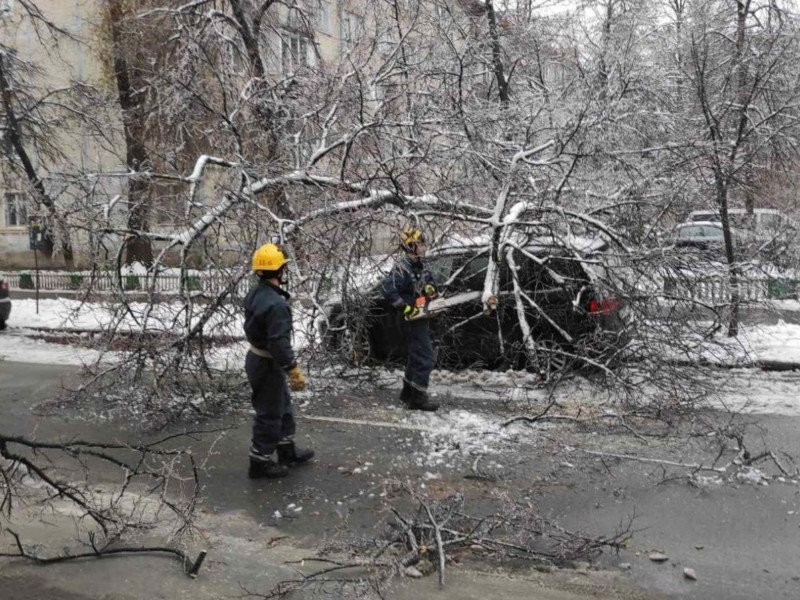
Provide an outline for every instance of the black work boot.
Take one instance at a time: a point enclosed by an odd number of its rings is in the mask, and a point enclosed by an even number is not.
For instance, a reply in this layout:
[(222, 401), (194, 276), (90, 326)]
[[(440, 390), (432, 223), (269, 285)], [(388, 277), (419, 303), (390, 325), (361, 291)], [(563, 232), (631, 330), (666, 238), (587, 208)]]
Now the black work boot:
[(400, 394), (400, 399), (403, 404), (408, 404), (411, 400), (413, 396), (413, 389), (410, 383), (404, 379), (403, 382), (403, 386), (402, 390)]
[(293, 466), (306, 463), (314, 457), (315, 453), (312, 449), (303, 449), (296, 446), (293, 440), (289, 439), (285, 439), (278, 443), (277, 451), (278, 461), (281, 466)]
[(256, 449), (251, 447), (249, 457), (250, 462), (248, 475), (251, 479), (260, 478), (280, 478), (288, 475), (288, 468), (281, 464), (276, 463), (269, 455), (262, 454)]
[(411, 398), (407, 405), (410, 410), (419, 410), (431, 412), (435, 411), (439, 408), (439, 404), (431, 399), (426, 392), (416, 388), (412, 388)]

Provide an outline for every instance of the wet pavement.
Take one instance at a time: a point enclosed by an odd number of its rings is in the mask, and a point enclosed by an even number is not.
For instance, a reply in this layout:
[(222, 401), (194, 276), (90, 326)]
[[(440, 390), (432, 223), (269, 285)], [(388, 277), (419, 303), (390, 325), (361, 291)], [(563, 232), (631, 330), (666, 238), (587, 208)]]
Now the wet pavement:
[[(422, 418), (409, 419), (396, 405), (395, 392), (364, 389), (300, 401), (299, 439), (318, 450), (314, 464), (294, 470), (290, 478), (276, 481), (252, 481), (245, 478), (249, 427), (247, 414), (203, 424), (204, 429), (221, 428), (216, 433), (196, 436), (192, 444), (196, 457), (209, 453), (199, 522), (204, 535), (192, 552), (206, 545), (210, 554), (198, 580), (188, 580), (172, 559), (154, 556), (127, 557), (39, 567), (18, 561), (0, 563), (0, 598), (9, 599), (38, 597), (59, 600), (158, 598), (240, 598), (243, 585), (262, 594), (279, 581), (297, 576), (291, 561), (309, 557), (321, 547), (347, 540), (373, 539), (380, 535), (390, 500), (403, 507), (397, 485), (425, 486), (433, 494), (455, 488), (464, 494), (466, 506), (476, 514), (490, 514), (506, 498), (527, 502), (562, 526), (596, 536), (609, 535), (633, 518), (634, 537), (621, 554), (604, 553), (595, 563), (547, 573), (470, 558), (449, 569), (447, 590), (436, 591), (436, 576), (398, 582), (387, 597), (518, 598), (578, 600), (584, 598), (691, 598), (715, 600), (800, 598), (798, 486), (796, 482), (692, 486), (684, 479), (668, 480), (686, 470), (591, 455), (568, 448), (579, 447), (603, 453), (637, 454), (684, 462), (706, 459), (709, 451), (699, 443), (675, 438), (642, 440), (613, 429), (587, 429), (566, 425), (541, 427), (490, 458), (495, 467), (491, 477), (475, 477), (474, 457), (435, 448), (441, 463), (426, 462), (432, 451)], [(71, 382), (76, 372), (65, 367), (0, 362), (0, 431), (49, 439), (139, 440), (136, 431), (113, 423), (88, 421), (66, 410), (43, 418), (30, 410)], [(751, 417), (770, 446), (800, 455), (796, 418)], [(28, 523), (31, 537), (49, 545), (69, 542), (69, 529), (54, 517), (37, 523), (33, 515)], [(446, 396), (442, 411), (486, 410), (486, 401)], [(653, 563), (647, 556), (656, 549), (669, 557), (664, 563)], [(695, 569), (697, 582), (683, 577), (684, 567)], [(514, 410), (498, 405), (495, 412)]]

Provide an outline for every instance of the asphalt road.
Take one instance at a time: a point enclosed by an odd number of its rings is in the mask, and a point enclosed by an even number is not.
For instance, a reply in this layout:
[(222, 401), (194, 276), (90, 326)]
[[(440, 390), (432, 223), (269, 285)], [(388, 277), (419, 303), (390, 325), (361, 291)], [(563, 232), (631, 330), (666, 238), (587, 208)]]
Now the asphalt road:
[[(435, 575), (419, 581), (404, 580), (387, 595), (393, 598), (520, 598), (545, 600), (691, 598), (707, 600), (794, 599), (800, 597), (800, 534), (799, 489), (797, 483), (692, 486), (683, 479), (664, 481), (685, 471), (565, 451), (563, 444), (604, 452), (653, 454), (683, 463), (707, 458), (707, 450), (691, 443), (652, 439), (647, 442), (612, 431), (584, 431), (578, 428), (546, 428), (534, 442), (526, 442), (497, 459), (503, 475), (493, 480), (466, 479), (463, 463), (441, 471), (441, 478), (428, 484), (459, 489), (477, 512), (495, 510), (502, 498), (525, 499), (565, 528), (606, 536), (635, 516), (633, 541), (619, 555), (605, 554), (590, 568), (567, 569), (545, 574), (514, 566), (498, 572), (473, 560), (449, 569), (446, 591), (435, 590)], [(222, 435), (197, 437), (192, 443), (198, 456), (212, 445), (202, 508), (202, 527), (211, 550), (200, 579), (186, 579), (171, 560), (157, 557), (134, 557), (38, 567), (20, 561), (0, 562), (0, 597), (7, 600), (36, 597), (64, 600), (155, 598), (225, 598), (242, 596), (241, 584), (263, 592), (278, 581), (297, 575), (286, 560), (300, 559), (344, 535), (350, 539), (375, 538), (386, 510), (386, 479), (422, 482), (427, 471), (410, 458), (423, 447), (419, 432), (387, 423), (395, 404), (394, 394), (359, 391), (330, 396), (308, 405), (300, 422), (301, 438), (319, 451), (315, 463), (278, 482), (250, 481), (245, 475), (249, 425), (246, 419), (228, 419), (214, 424), (233, 426)], [(123, 424), (86, 421), (81, 414), (64, 411), (43, 418), (31, 409), (74, 379), (75, 371), (63, 367), (0, 362), (0, 431), (47, 440), (72, 438), (137, 441), (137, 431)], [(800, 457), (799, 418), (754, 418), (766, 443)], [(25, 522), (32, 538), (45, 544), (68, 543), (71, 531), (52, 514)], [(442, 410), (481, 409), (469, 400), (447, 397)], [(275, 510), (286, 512), (289, 504), (302, 505), (303, 511), (290, 518), (275, 518)], [(654, 549), (665, 553), (669, 560), (656, 564), (647, 557)], [(683, 567), (695, 569), (697, 582), (684, 579)]]

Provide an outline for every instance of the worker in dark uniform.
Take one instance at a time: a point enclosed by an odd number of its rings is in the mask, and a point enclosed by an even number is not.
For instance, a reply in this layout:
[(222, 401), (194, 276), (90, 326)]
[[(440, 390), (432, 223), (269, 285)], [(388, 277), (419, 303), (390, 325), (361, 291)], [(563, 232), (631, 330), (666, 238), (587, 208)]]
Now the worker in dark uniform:
[(426, 303), (437, 296), (436, 283), (432, 274), (425, 265), (423, 259), (426, 252), (425, 238), (419, 229), (407, 228), (400, 235), (400, 245), (404, 255), (396, 264), (384, 280), (382, 286), (383, 295), (390, 304), (402, 313), (405, 323), (408, 357), (400, 399), (411, 410), (436, 411), (439, 405), (430, 399), (427, 392), (431, 372), (433, 368), (433, 352), (428, 318), (416, 319), (423, 310)]
[(289, 303), (290, 295), (280, 287), (284, 282), (287, 259), (283, 251), (274, 244), (266, 244), (257, 249), (253, 255), (252, 267), (260, 279), (258, 285), (250, 290), (244, 301), (245, 318), (244, 329), (250, 346), (246, 359), (246, 372), (252, 391), (252, 402), (255, 412), (250, 453), (249, 477), (275, 478), (287, 475), (289, 466), (307, 462), (314, 456), (314, 451), (297, 448), (294, 443), (295, 425), (289, 390), (300, 391), (306, 388), (306, 378), (298, 365), (291, 345), (292, 317)]

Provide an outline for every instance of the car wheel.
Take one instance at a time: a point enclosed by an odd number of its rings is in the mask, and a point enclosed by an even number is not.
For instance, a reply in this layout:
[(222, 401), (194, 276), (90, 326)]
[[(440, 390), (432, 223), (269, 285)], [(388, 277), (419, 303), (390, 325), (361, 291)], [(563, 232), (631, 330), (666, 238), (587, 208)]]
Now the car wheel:
[(374, 354), (368, 330), (363, 325), (354, 325), (356, 326), (346, 328), (342, 335), (340, 349), (348, 363), (354, 366), (363, 366), (367, 364), (374, 358)]
[(551, 338), (543, 338), (536, 341), (536, 354), (535, 359), (542, 377), (548, 378), (552, 376), (566, 371), (571, 362), (571, 358), (564, 347), (558, 342)]
[(5, 320), (0, 320), (0, 331), (2, 331), (6, 329), (7, 325)]
[(335, 314), (321, 322), (320, 327), (322, 346), (326, 351), (333, 352), (337, 351), (340, 345), (342, 335), (341, 324), (341, 315)]

